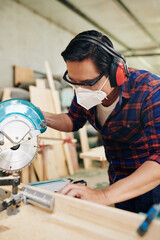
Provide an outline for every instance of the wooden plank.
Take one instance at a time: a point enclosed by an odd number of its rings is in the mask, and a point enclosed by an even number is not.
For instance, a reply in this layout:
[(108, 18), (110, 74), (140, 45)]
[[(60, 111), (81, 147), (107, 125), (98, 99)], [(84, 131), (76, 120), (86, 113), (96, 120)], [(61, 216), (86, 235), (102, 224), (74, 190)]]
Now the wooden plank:
[[(135, 232), (145, 218), (145, 216), (140, 215), (126, 211), (114, 208), (115, 207), (104, 206), (86, 201), (82, 201), (78, 199), (71, 199), (66, 196), (58, 195), (55, 204), (54, 213), (58, 213), (61, 219), (64, 219), (69, 222), (69, 218), (70, 219), (74, 218), (73, 222), (76, 223), (77, 218), (80, 221), (79, 224), (85, 225), (88, 229), (92, 230), (93, 235), (96, 236), (96, 239), (127, 239), (125, 240), (131, 239), (141, 239), (141, 237)], [(155, 220), (153, 224), (150, 228), (146, 235), (144, 235), (143, 239), (159, 239), (160, 224), (160, 220)], [(92, 235), (88, 237), (93, 237)]]
[[(49, 145), (45, 145), (44, 143), (43, 151), (39, 150), (37, 155), (35, 159), (34, 159), (32, 163), (36, 172), (36, 173), (38, 176), (38, 180), (41, 181), (56, 179), (60, 177), (58, 172), (56, 162), (55, 160), (57, 156), (57, 154), (55, 151), (56, 146), (55, 142), (51, 141)], [(45, 138), (44, 141), (45, 143)]]
[(30, 170), (30, 174), (29, 183), (33, 183), (38, 181), (35, 173), (34, 165), (31, 163), (30, 167), (29, 165)]
[(26, 68), (18, 66), (14, 66), (14, 85), (16, 86), (20, 84), (21, 83), (32, 82), (34, 78), (34, 71), (28, 68)]
[[(59, 159), (60, 154), (59, 153), (59, 148), (57, 148), (57, 144), (55, 143), (49, 146), (51, 146), (51, 147), (47, 149), (46, 154), (46, 162), (47, 160), (46, 166), (47, 180), (50, 180), (59, 178), (59, 174), (57, 170), (58, 168), (56, 158), (57, 160), (57, 155)], [(61, 156), (64, 157), (64, 156), (65, 155)], [(50, 170), (51, 168), (52, 170), (52, 171)]]
[(83, 158), (81, 159), (85, 158), (93, 160), (104, 161), (106, 161), (107, 160), (105, 155), (104, 146), (100, 146), (100, 147), (91, 148), (90, 150), (82, 153), (80, 153), (80, 158)]
[[(41, 147), (39, 151), (38, 152), (38, 157), (41, 158), (42, 169), (41, 170), (42, 176), (42, 180), (48, 180), (57, 179), (59, 176), (57, 169), (56, 161), (55, 160), (57, 156), (59, 156), (55, 149), (56, 149), (56, 143), (60, 143), (59, 142), (55, 142), (52, 140), (44, 139), (40, 138), (40, 143)], [(58, 149), (59, 151), (59, 148)]]
[[(42, 110), (45, 111), (49, 112), (53, 112), (55, 111), (52, 97), (50, 89), (46, 89), (45, 86), (45, 81), (43, 80), (36, 80), (36, 82), (37, 86), (31, 86), (29, 87), (30, 95), (31, 102)], [(61, 142), (58, 142), (54, 148), (55, 144), (54, 142), (52, 146), (53, 146), (54, 152), (52, 149), (50, 152), (50, 157), (56, 161), (51, 168), (46, 168), (50, 173), (48, 171), (47, 175), (48, 175), (54, 179), (55, 177), (55, 172), (53, 166), (55, 166), (56, 164), (57, 168), (56, 171), (58, 172), (58, 176), (61, 177), (68, 175), (68, 171), (66, 165), (64, 150)], [(43, 133), (43, 138), (49, 138), (53, 139), (54, 137), (57, 138), (61, 138), (60, 133), (59, 131), (49, 128), (47, 128), (46, 132)]]
[[(67, 143), (65, 144), (64, 145), (64, 149), (66, 157), (68, 168), (71, 175), (76, 171), (78, 170), (78, 160), (76, 148), (72, 143), (72, 145)], [(47, 77), (51, 91), (52, 91), (52, 95), (55, 108), (55, 113), (61, 113), (61, 107), (59, 95), (58, 91), (56, 91), (55, 87), (54, 82), (51, 71), (49, 64), (46, 60), (45, 63), (46, 70), (47, 76)], [(73, 138), (73, 133), (71, 133), (61, 132), (61, 136), (63, 139), (67, 139), (69, 136), (69, 138)]]
[(29, 166), (26, 167), (21, 170), (21, 181), (22, 183), (26, 183), (26, 184), (30, 182), (29, 175), (30, 175)]
[(32, 162), (34, 168), (38, 177), (39, 182), (40, 181), (43, 181), (44, 180), (43, 173), (43, 163), (42, 154), (38, 153)]
[[(89, 150), (89, 146), (87, 132), (86, 124), (84, 127), (79, 130), (79, 134), (80, 138), (81, 148), (82, 152), (90, 151)], [(86, 169), (88, 169), (92, 167), (92, 161), (88, 158), (84, 158), (83, 161), (85, 170)]]
[[(53, 112), (54, 114), (55, 110), (51, 93), (50, 89), (46, 89), (45, 84), (45, 80), (39, 79), (37, 79), (36, 82), (36, 86), (29, 86), (30, 96), (31, 102), (42, 110), (44, 111)], [(58, 131), (50, 128), (46, 128), (48, 129), (43, 133), (43, 138), (47, 137), (48, 138), (54, 138), (52, 137), (60, 138), (60, 135)]]
[[(6, 240), (10, 239), (15, 240), (18, 238), (28, 240), (32, 239), (36, 240), (43, 239), (51, 240), (55, 239), (66, 240), (74, 239), (79, 240), (102, 240), (106, 239), (113, 240), (121, 239), (126, 240), (138, 240), (143, 239), (137, 233), (137, 229), (145, 218), (145, 215), (141, 215), (118, 209), (93, 203), (59, 194), (53, 193), (41, 189), (41, 191), (55, 197), (54, 207), (53, 212), (46, 212), (41, 209), (31, 205), (22, 205), (17, 213), (11, 216), (7, 214), (7, 211), (1, 212), (0, 225), (0, 239)], [(159, 240), (160, 219), (155, 219), (151, 224), (147, 232), (143, 237), (144, 240)], [(32, 227), (27, 223), (32, 222)], [(38, 188), (29, 187), (36, 190)]]
[[(46, 152), (47, 156), (46, 155), (47, 163), (47, 178), (48, 180), (53, 179), (55, 179), (59, 177), (57, 174), (58, 174), (56, 170), (57, 169), (56, 160), (55, 162), (56, 156), (59, 156), (59, 153), (56, 147), (57, 142), (59, 145), (59, 143), (64, 144), (64, 140), (66, 139), (60, 139), (56, 138), (58, 139), (52, 138), (54, 139), (49, 138), (45, 138), (44, 139), (43, 134), (39, 137), (41, 143), (43, 143), (45, 145), (49, 145), (53, 148), (50, 150), (51, 149), (47, 149), (47, 154)], [(76, 141), (76, 139), (73, 139), (73, 144), (69, 144), (74, 147), (74, 145), (73, 145)], [(54, 169), (54, 174), (52, 169), (52, 171), (51, 175), (49, 170), (50, 168)], [(45, 180), (44, 178), (43, 180)]]
[(78, 156), (76, 148), (76, 144), (74, 144), (78, 141), (72, 137), (74, 137), (72, 132), (67, 132), (65, 137), (69, 139), (71, 139), (71, 143), (64, 143), (65, 146), (66, 144), (69, 149), (69, 152), (71, 156), (71, 159), (74, 173), (75, 171), (76, 173), (79, 169)]
[(11, 99), (11, 88), (4, 88), (2, 96), (2, 101), (9, 100), (7, 99)]

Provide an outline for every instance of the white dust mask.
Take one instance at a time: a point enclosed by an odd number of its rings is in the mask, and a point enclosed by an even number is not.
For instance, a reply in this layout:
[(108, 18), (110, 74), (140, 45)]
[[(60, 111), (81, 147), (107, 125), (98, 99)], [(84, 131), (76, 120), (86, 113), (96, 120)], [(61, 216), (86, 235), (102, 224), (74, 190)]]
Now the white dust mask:
[(94, 90), (96, 91), (88, 89), (87, 89), (80, 87), (75, 87), (75, 90), (78, 104), (82, 106), (83, 107), (88, 110), (93, 107), (103, 102), (101, 101), (106, 98), (107, 100), (107, 94), (101, 90), (102, 89), (108, 80), (108, 77), (103, 84), (101, 88), (100, 87), (100, 90)]

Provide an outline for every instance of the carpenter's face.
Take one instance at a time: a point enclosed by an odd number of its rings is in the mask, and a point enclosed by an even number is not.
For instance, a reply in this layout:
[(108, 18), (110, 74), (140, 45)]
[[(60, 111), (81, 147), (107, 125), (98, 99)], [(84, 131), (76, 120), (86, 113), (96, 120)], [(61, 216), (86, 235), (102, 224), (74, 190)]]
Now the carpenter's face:
[[(91, 59), (84, 59), (83, 61), (77, 62), (68, 61), (66, 62), (67, 66), (68, 74), (70, 81), (74, 83), (86, 83), (91, 81), (97, 78), (102, 74), (98, 72), (98, 71), (95, 64), (94, 63)], [(93, 90), (99, 90), (105, 81), (106, 80), (106, 76), (104, 74), (97, 83), (96, 83), (92, 86), (80, 86), (86, 88)], [(111, 91), (110, 92), (111, 87), (109, 81), (107, 81), (107, 82), (103, 88), (102, 90), (106, 92), (108, 95)]]

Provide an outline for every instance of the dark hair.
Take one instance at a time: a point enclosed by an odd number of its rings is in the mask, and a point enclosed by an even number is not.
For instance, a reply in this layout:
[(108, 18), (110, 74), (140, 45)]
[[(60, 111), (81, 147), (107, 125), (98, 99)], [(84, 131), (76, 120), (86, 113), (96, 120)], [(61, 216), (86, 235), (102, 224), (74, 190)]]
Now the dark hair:
[(113, 48), (113, 45), (110, 39), (106, 36), (99, 32), (92, 30), (90, 31), (85, 31), (79, 34), (74, 38), (72, 39), (66, 48), (61, 54), (61, 55), (65, 61), (81, 61), (88, 58), (92, 59), (96, 66), (98, 71), (101, 73), (103, 72), (109, 73), (109, 68), (113, 58), (113, 56), (111, 55), (102, 48), (99, 46), (86, 40), (80, 40), (74, 41), (77, 37), (85, 35), (92, 36), (96, 37), (100, 39), (105, 43), (111, 47)]

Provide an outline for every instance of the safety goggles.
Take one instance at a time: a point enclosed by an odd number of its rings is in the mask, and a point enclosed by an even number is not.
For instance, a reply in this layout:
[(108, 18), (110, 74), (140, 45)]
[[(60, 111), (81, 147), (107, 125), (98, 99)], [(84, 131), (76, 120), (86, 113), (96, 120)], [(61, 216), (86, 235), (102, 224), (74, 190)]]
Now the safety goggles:
[(92, 86), (98, 82), (105, 74), (105, 72), (101, 73), (96, 79), (90, 80), (86, 80), (85, 82), (81, 83), (73, 82), (70, 78), (68, 74), (68, 73), (67, 69), (63, 76), (63, 79), (67, 82), (72, 85), (76, 85), (87, 86)]

